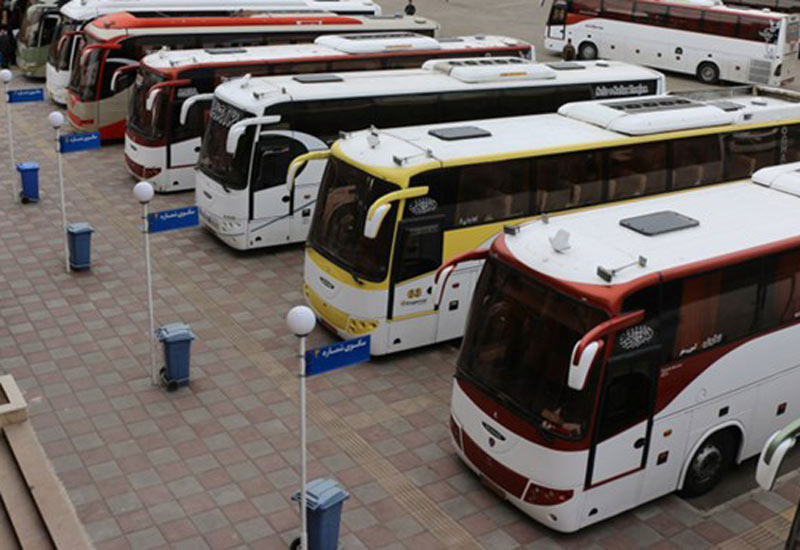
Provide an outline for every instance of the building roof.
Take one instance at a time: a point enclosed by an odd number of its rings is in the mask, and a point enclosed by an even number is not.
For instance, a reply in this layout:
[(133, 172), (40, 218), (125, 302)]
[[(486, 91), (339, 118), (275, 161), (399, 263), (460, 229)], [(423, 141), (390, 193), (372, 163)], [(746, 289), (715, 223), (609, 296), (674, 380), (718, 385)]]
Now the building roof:
[[(744, 254), (747, 250), (789, 239), (800, 240), (800, 218), (797, 214), (800, 203), (800, 162), (758, 171), (753, 179), (690, 190), (550, 217), (545, 221), (539, 220), (523, 225), (517, 235), (504, 235), (505, 243), (513, 257), (532, 270), (565, 282), (600, 285), (609, 284), (598, 273), (599, 266), (608, 271), (619, 269), (611, 280), (611, 284), (625, 284), (644, 276), (731, 254)], [(625, 226), (637, 218), (664, 212), (673, 212), (697, 224), (688, 223), (685, 228), (649, 236)], [(770, 181), (781, 174), (794, 180), (793, 192), (759, 183), (766, 172)], [(557, 253), (549, 241), (560, 231), (567, 231), (569, 248)], [(645, 259), (644, 265), (640, 265), (640, 257)]]
[(411, 32), (396, 32), (371, 35), (326, 35), (318, 37), (313, 43), (303, 44), (254, 46), (238, 48), (176, 50), (153, 53), (142, 59), (141, 66), (157, 70), (184, 69), (202, 66), (275, 61), (279, 60), (342, 57), (358, 54), (385, 54), (389, 52), (432, 51), (452, 50), (457, 51), (477, 49), (485, 50), (493, 48), (532, 47), (528, 43), (511, 37), (478, 35), (460, 36), (439, 39)]
[(612, 83), (621, 81), (658, 79), (663, 89), (663, 75), (653, 70), (621, 62), (588, 62), (572, 63), (583, 70), (559, 70), (561, 63), (537, 63), (517, 58), (501, 58), (451, 59), (430, 60), (419, 69), (404, 69), (331, 73), (329, 77), (339, 79), (335, 82), (309, 83), (291, 75), (251, 78), (243, 87), (243, 80), (234, 80), (221, 84), (215, 92), (218, 98), (256, 115), (263, 114), (266, 108), (277, 103), (327, 98), (368, 97), (406, 93), (427, 93), (522, 87), (564, 85), (589, 81)]

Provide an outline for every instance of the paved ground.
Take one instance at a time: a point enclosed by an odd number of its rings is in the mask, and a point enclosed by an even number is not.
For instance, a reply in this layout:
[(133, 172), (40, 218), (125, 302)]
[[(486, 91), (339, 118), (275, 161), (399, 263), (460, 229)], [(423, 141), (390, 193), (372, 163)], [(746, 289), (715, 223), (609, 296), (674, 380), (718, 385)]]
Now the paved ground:
[[(36, 431), (98, 549), (143, 548), (285, 548), (297, 533), (298, 513), (290, 498), (298, 485), (297, 414), (294, 338), (285, 334), (283, 318), (290, 306), (301, 303), (302, 254), (300, 246), (239, 255), (198, 229), (153, 236), (157, 323), (181, 320), (190, 323), (198, 338), (193, 348), (192, 386), (173, 395), (151, 387), (146, 367), (148, 355), (142, 236), (137, 229), (139, 207), (131, 196), (132, 181), (123, 168), (121, 145), (64, 157), (70, 221), (89, 221), (95, 228), (93, 270), (82, 274), (64, 274), (55, 154), (46, 116), (52, 105), (32, 104), (15, 109), (17, 159), (40, 161), (42, 200), (37, 206), (12, 204), (5, 133), (0, 142), (0, 370), (14, 375), (26, 394)], [(318, 377), (310, 383), (310, 476), (335, 476), (352, 494), (343, 516), (343, 541), (348, 549), (399, 549), (704, 548), (719, 544), (727, 550), (778, 547), (800, 492), (800, 477), (783, 478), (776, 494), (752, 491), (708, 511), (700, 511), (674, 496), (667, 497), (570, 537), (548, 532), (487, 492), (453, 455), (447, 436), (448, 400), (456, 348), (443, 345)], [(542, 11), (529, 2), (498, 3), (486, 9), (475, 0), (418, 0), (420, 12), (445, 21), (445, 33), (486, 31), (532, 38), (528, 21)], [(162, 209), (193, 203), (192, 194), (156, 198), (153, 208)], [(311, 337), (313, 346), (332, 340), (319, 328)], [(384, 2), (390, 12), (403, 2)]]

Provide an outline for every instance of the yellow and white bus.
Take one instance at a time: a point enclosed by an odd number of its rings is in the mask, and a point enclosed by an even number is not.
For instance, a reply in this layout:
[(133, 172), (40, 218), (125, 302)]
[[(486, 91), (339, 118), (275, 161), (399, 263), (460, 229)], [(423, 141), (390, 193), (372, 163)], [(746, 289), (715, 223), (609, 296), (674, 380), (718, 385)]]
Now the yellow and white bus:
[[(542, 215), (746, 178), (763, 166), (800, 160), (800, 94), (773, 89), (743, 87), (686, 94), (568, 103), (552, 114), (359, 132), (344, 136), (332, 146), (307, 241), (303, 293), (322, 323), (344, 338), (371, 334), (371, 354), (381, 355), (462, 337), (475, 283), (488, 247), (502, 228)], [(289, 168), (290, 175), (305, 159), (300, 156)]]

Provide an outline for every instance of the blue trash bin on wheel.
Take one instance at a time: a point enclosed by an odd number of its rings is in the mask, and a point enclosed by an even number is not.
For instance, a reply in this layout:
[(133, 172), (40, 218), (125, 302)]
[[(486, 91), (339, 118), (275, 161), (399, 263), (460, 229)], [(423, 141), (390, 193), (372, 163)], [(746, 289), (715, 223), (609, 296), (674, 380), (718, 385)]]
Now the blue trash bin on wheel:
[(20, 194), (21, 201), (24, 203), (35, 203), (39, 201), (39, 189), (38, 180), (39, 164), (35, 162), (17, 163), (16, 169), (20, 173), (22, 190)]
[(72, 270), (84, 270), (89, 269), (91, 262), (91, 236), (94, 231), (91, 225), (84, 222), (68, 224), (67, 231), (69, 254), (69, 263)]
[[(307, 505), (307, 525), (308, 549), (302, 550), (334, 550), (338, 549), (341, 513), (343, 502), (350, 496), (334, 479), (318, 478), (307, 483), (306, 489)], [(300, 539), (298, 538), (290, 545), (293, 550), (299, 547)], [(291, 499), (300, 503), (300, 493), (296, 492)]]
[(188, 325), (180, 322), (176, 322), (162, 326), (156, 330), (156, 335), (163, 344), (165, 365), (161, 370), (161, 379), (169, 391), (174, 391), (181, 385), (189, 384), (190, 366), (190, 351), (191, 343), (195, 336)]

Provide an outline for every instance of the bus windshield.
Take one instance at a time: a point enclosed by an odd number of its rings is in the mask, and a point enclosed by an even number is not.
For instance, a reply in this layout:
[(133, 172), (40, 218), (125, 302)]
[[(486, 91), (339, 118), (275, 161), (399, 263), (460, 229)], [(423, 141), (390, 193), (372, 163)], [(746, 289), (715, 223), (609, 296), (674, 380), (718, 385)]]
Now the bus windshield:
[(235, 155), (229, 154), (226, 149), (226, 144), (230, 128), (236, 123), (253, 116), (247, 112), (215, 99), (212, 105), (208, 124), (201, 148), (198, 164), (199, 169), (211, 178), (227, 189), (243, 190), (247, 187), (249, 159), (255, 126), (250, 126), (244, 134), (240, 137)]
[(573, 347), (586, 332), (608, 318), (605, 313), (562, 294), (490, 256), (484, 267), (475, 292), (471, 315), (458, 361), (457, 373), (515, 412), (552, 434), (569, 439), (580, 439), (586, 434), (592, 409), (593, 395), (592, 377), (583, 391), (571, 390), (566, 383)]
[[(83, 40), (82, 36), (72, 34), (62, 42), (61, 37), (68, 33), (78, 31), (80, 27), (79, 23), (70, 20), (66, 22), (62, 22), (59, 26), (50, 45), (48, 56), (48, 63), (61, 72), (70, 69), (70, 55), (73, 50), (73, 42), (76, 40)], [(81, 45), (75, 50), (79, 53)]]
[(106, 52), (104, 48), (95, 48), (80, 56), (82, 63), (71, 72), (69, 89), (78, 96), (81, 101), (91, 101), (96, 99), (98, 90), (98, 79), (103, 58)]
[(319, 190), (316, 209), (307, 241), (313, 248), (334, 263), (350, 272), (357, 282), (361, 278), (376, 282), (384, 280), (388, 272), (388, 263), (395, 223), (397, 206), (392, 207), (384, 219), (375, 239), (367, 239), (363, 234), (366, 216), (369, 208), (376, 199), (399, 188), (394, 185), (372, 176), (332, 156), (328, 162)]
[(146, 108), (146, 103), (148, 92), (154, 85), (166, 81), (165, 77), (149, 70), (141, 70), (136, 76), (135, 82), (130, 100), (127, 125), (138, 134), (145, 138), (154, 139), (163, 139), (166, 125), (168, 97), (170, 93), (170, 89), (164, 90), (158, 94), (150, 112)]

